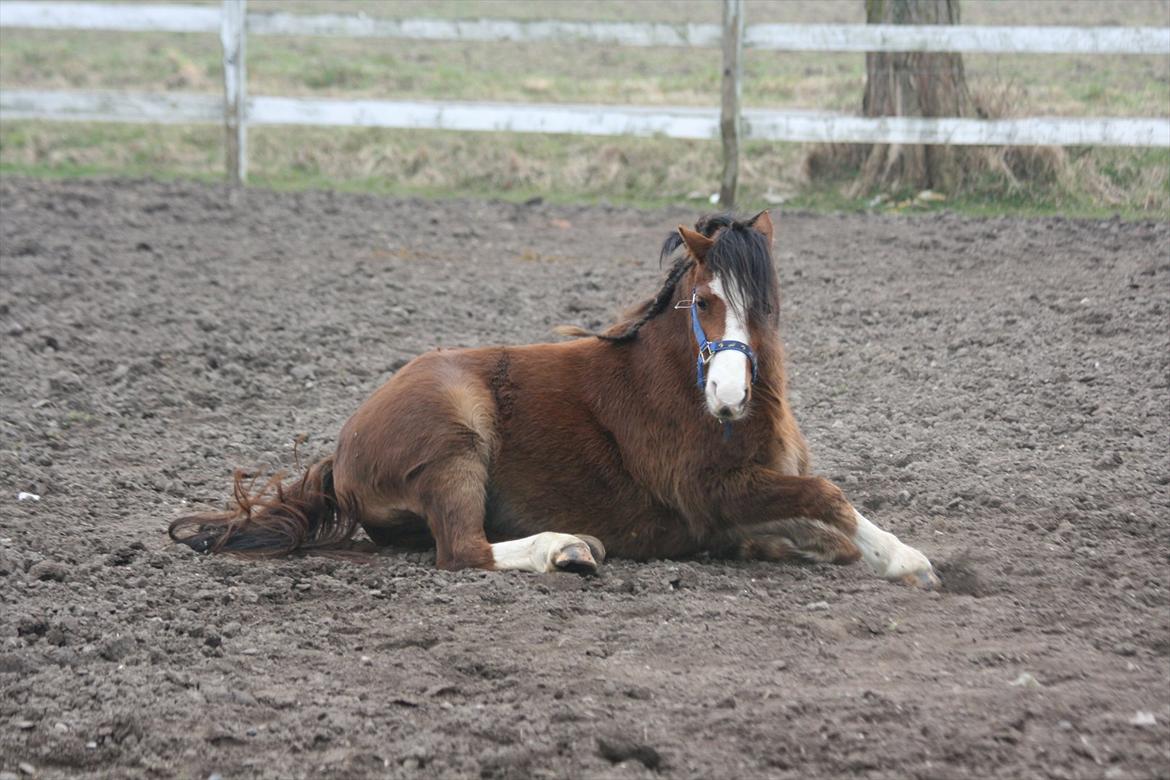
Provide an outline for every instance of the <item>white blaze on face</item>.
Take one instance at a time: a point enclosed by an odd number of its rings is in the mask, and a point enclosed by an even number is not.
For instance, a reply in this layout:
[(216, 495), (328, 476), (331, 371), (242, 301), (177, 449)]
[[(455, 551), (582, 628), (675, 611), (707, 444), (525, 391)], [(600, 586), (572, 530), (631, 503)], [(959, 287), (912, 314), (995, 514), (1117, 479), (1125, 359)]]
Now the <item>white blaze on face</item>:
[[(752, 367), (748, 356), (736, 350), (725, 350), (716, 354), (707, 365), (705, 396), (710, 413), (720, 418), (737, 419), (745, 413)], [(740, 310), (745, 300), (742, 292), (736, 288), (730, 289), (717, 275), (710, 283), (710, 290), (723, 301), (726, 314), (721, 340), (732, 340), (750, 344), (744, 312)]]

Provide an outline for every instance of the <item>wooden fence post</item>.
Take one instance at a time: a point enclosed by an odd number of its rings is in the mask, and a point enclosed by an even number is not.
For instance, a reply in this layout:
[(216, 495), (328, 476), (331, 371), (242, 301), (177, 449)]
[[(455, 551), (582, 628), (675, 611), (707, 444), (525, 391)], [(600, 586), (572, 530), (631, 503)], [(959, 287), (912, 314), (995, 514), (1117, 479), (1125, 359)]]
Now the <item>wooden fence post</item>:
[(741, 128), (741, 113), (740, 108), (743, 67), (742, 60), (744, 29), (744, 12), (742, 0), (724, 0), (722, 57), (723, 63), (722, 77), (721, 130), (723, 158), (723, 170), (719, 200), (721, 207), (729, 210), (734, 207), (738, 177), (738, 157)]
[(223, 62), (225, 93), (225, 103), (226, 159), (228, 183), (233, 189), (241, 187), (246, 180), (247, 170), (246, 63), (246, 0), (223, 0), (223, 13), (221, 27), (221, 41), (223, 48)]

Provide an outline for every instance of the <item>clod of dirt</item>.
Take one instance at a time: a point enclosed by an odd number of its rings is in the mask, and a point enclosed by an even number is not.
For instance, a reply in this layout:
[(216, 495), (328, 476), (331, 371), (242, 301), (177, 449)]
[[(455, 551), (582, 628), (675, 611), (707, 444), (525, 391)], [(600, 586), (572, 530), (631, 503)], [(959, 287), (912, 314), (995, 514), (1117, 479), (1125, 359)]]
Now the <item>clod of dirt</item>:
[(601, 756), (614, 764), (633, 759), (638, 761), (651, 770), (656, 770), (662, 765), (662, 757), (655, 748), (635, 741), (621, 735), (597, 736), (598, 749)]
[(23, 674), (35, 668), (31, 664), (19, 655), (10, 653), (0, 654), (0, 674)]
[(53, 375), (49, 380), (49, 385), (51, 390), (57, 393), (66, 394), (74, 393), (80, 391), (84, 386), (83, 380), (76, 373), (63, 370)]
[(213, 727), (205, 736), (205, 740), (213, 745), (240, 745), (245, 744), (245, 740), (228, 730), (220, 727)]
[(625, 689), (624, 693), (627, 697), (638, 700), (650, 700), (654, 697), (651, 689), (645, 686), (640, 686), (636, 685)]
[(942, 591), (950, 593), (973, 596), (977, 598), (981, 598), (992, 594), (992, 590), (986, 583), (976, 569), (969, 550), (965, 550), (949, 560), (936, 562), (935, 569), (942, 583)]
[(1123, 457), (1118, 452), (1114, 451), (1105, 455), (1094, 463), (1094, 468), (1101, 470), (1110, 470), (1118, 468), (1123, 465), (1124, 461)]
[(0, 577), (6, 577), (17, 573), (23, 570), (23, 562), (21, 557), (10, 551), (4, 550), (0, 550)]
[(401, 760), (401, 765), (407, 769), (418, 769), (426, 767), (433, 759), (432, 753), (425, 746), (413, 746)]
[(99, 655), (106, 660), (116, 662), (121, 660), (127, 656), (134, 648), (134, 640), (130, 637), (126, 636), (108, 640), (102, 644), (99, 650)]
[(1027, 689), (1036, 689), (1043, 686), (1030, 672), (1021, 672), (1019, 676), (1009, 684), (1014, 687), (1019, 687)]
[(484, 759), (480, 766), (480, 771), (479, 775), (482, 780), (511, 780), (515, 778), (527, 778), (532, 776), (532, 754), (527, 750), (521, 749), (503, 753)]
[(304, 381), (314, 379), (316, 374), (315, 370), (311, 365), (303, 364), (299, 364), (289, 369), (289, 373), (295, 380)]
[(69, 573), (68, 567), (61, 563), (49, 560), (44, 560), (33, 565), (29, 570), (29, 576), (37, 580), (65, 582), (68, 579)]
[(17, 632), (18, 636), (27, 637), (41, 637), (46, 633), (49, 627), (47, 621), (38, 616), (24, 616), (17, 623)]
[(45, 639), (48, 644), (59, 647), (66, 645), (69, 641), (65, 629), (61, 626), (51, 626), (45, 634)]
[(137, 550), (126, 547), (117, 550), (109, 555), (106, 560), (106, 565), (111, 566), (127, 566), (132, 563), (137, 554)]

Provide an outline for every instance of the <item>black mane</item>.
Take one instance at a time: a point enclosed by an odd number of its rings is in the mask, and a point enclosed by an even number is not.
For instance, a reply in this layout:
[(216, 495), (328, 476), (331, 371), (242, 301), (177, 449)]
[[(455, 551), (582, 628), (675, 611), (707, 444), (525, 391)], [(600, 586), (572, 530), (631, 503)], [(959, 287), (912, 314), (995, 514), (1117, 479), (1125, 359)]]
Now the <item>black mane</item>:
[[(703, 216), (695, 225), (695, 230), (715, 241), (705, 257), (705, 263), (712, 272), (723, 279), (731, 281), (746, 300), (732, 302), (752, 319), (777, 325), (779, 318), (778, 282), (767, 240), (764, 235), (752, 227), (759, 215), (745, 220), (736, 220), (730, 213)], [(660, 258), (665, 259), (674, 253), (684, 242), (676, 230), (668, 236), (662, 247)]]
[[(752, 227), (759, 214), (747, 220), (736, 220), (730, 213), (702, 216), (695, 225), (695, 230), (710, 238), (714, 236), (714, 242), (703, 262), (722, 279), (731, 280), (745, 300), (732, 302), (744, 311), (749, 318), (776, 326), (779, 321), (778, 283), (766, 237)], [(674, 289), (694, 264), (694, 260), (685, 255), (675, 259), (661, 289), (653, 298), (642, 306), (642, 313), (621, 330), (598, 334), (589, 334), (610, 342), (623, 343), (634, 339), (643, 325), (659, 315), (674, 303), (679, 296)], [(669, 258), (683, 243), (678, 231), (674, 231), (666, 239), (660, 252), (660, 263)], [(586, 331), (577, 331), (586, 336)]]

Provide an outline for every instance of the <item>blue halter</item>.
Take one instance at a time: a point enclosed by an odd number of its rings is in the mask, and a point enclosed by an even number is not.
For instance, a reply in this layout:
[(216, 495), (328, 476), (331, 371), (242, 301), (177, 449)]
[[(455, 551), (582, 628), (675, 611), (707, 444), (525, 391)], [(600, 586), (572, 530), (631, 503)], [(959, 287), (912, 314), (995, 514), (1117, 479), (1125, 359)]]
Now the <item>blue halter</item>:
[(751, 364), (752, 370), (752, 384), (756, 384), (758, 377), (758, 370), (756, 358), (753, 351), (748, 344), (734, 340), (721, 340), (712, 342), (708, 340), (699, 320), (697, 312), (697, 290), (692, 288), (692, 296), (690, 300), (677, 303), (675, 308), (689, 308), (692, 329), (698, 346), (697, 369), (697, 387), (701, 390), (705, 390), (705, 367), (718, 352), (730, 350), (739, 351), (747, 356)]

